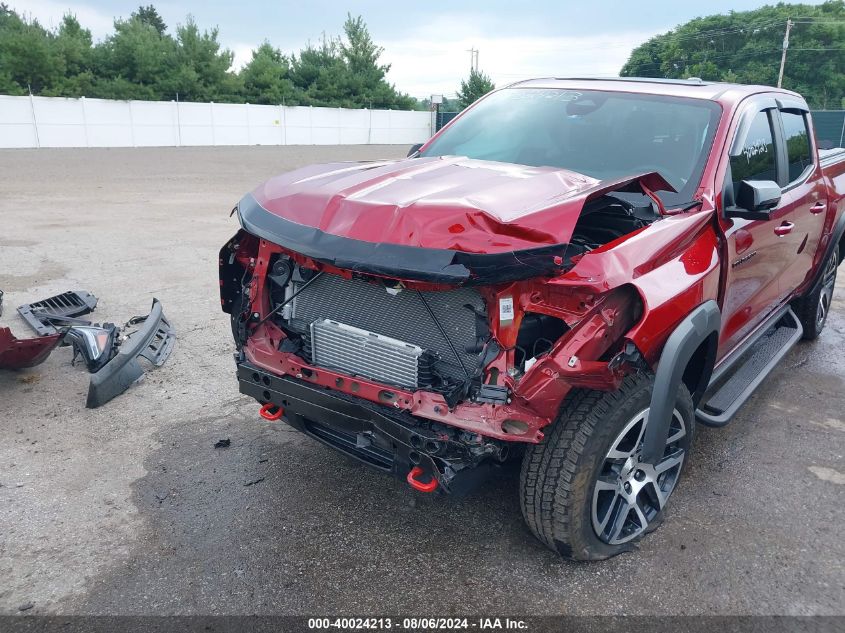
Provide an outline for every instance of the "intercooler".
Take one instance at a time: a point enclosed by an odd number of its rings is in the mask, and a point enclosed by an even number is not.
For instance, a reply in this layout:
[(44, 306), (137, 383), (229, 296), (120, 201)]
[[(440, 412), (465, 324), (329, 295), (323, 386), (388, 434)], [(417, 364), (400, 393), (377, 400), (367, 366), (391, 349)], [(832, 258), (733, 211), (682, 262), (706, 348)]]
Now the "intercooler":
[[(442, 291), (389, 290), (381, 285), (361, 280), (347, 280), (335, 275), (323, 274), (296, 296), (292, 303), (290, 321), (305, 333), (314, 364), (373, 379), (385, 383), (409, 388), (426, 386), (430, 383), (432, 370), (443, 377), (461, 380), (466, 377), (460, 361), (471, 374), (478, 363), (476, 319), (486, 313), (484, 302), (477, 290), (464, 288)], [(445, 340), (441, 326), (450, 340)]]

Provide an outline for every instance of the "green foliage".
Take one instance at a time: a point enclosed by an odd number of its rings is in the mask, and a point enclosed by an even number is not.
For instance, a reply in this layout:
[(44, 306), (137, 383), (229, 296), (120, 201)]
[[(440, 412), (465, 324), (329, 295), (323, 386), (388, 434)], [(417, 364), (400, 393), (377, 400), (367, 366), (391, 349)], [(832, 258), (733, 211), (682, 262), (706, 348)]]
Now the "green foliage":
[(290, 76), (290, 64), (288, 58), (283, 55), (280, 50), (273, 47), (269, 42), (265, 41), (260, 47), (252, 52), (252, 60), (241, 70), (240, 77), (243, 83), (243, 94), (247, 102), (262, 104), (278, 104), (295, 105), (299, 102), (296, 96), (296, 91)]
[(296, 56), (290, 58), (290, 78), (302, 103), (307, 105), (358, 108), (377, 108), (414, 109), (417, 100), (398, 92), (385, 78), (390, 65), (381, 65), (378, 61), (384, 49), (374, 44), (362, 18), (348, 15), (344, 27), (345, 39), (324, 36), (316, 46), (310, 43)]
[(697, 18), (666, 33), (653, 38), (635, 49), (619, 74), (629, 76), (683, 78), (693, 76), (709, 80), (776, 86), (786, 23), (789, 17), (796, 22), (791, 32), (782, 87), (800, 92), (813, 108), (830, 109), (841, 107), (845, 96), (845, 1), (829, 0), (820, 5), (782, 4), (762, 7), (756, 10)]
[(462, 80), (460, 88), (457, 93), (457, 98), (460, 109), (466, 108), (480, 98), (496, 88), (490, 77), (486, 75), (483, 71), (477, 71), (473, 67), (467, 80)]
[(148, 5), (146, 6), (140, 6), (138, 10), (132, 13), (131, 17), (152, 27), (162, 36), (163, 36), (167, 28), (166, 24), (153, 5)]
[(168, 27), (153, 5), (141, 6), (127, 19), (115, 20), (113, 33), (95, 45), (89, 32), (69, 13), (54, 32), (43, 28), (37, 21), (24, 19), (4, 4), (0, 4), (0, 94), (36, 94), (54, 96), (165, 100), (204, 101), (274, 104), (409, 109), (421, 107), (416, 100), (397, 91), (385, 78), (390, 66), (379, 62), (384, 49), (375, 44), (362, 18), (347, 15), (343, 38), (323, 37), (317, 45), (308, 44), (298, 55), (286, 55), (266, 41), (252, 53), (252, 59), (238, 72), (231, 71), (233, 52), (220, 46), (218, 29), (201, 30), (190, 15), (173, 35), (167, 33)]

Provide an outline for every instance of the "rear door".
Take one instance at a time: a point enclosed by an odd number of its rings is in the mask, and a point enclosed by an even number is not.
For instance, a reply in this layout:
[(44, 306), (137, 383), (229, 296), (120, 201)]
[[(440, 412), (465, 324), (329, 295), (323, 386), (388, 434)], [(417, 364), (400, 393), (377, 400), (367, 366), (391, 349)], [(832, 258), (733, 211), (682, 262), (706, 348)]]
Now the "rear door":
[[(719, 359), (732, 349), (751, 332), (783, 301), (785, 294), (781, 287), (781, 280), (791, 263), (789, 255), (790, 249), (782, 236), (793, 211), (791, 206), (782, 204), (771, 211), (770, 217), (764, 221), (739, 218), (722, 219), (728, 257), (722, 312), (722, 331), (720, 336)], [(784, 168), (781, 156), (778, 111), (776, 101), (768, 98), (753, 101), (745, 106), (730, 147), (729, 163), (723, 186), (723, 208), (733, 205), (739, 184), (742, 180), (779, 182), (779, 172)]]
[(807, 113), (803, 104), (779, 101), (778, 121), (783, 139), (780, 157), (786, 168), (781, 170), (779, 183), (782, 187), (781, 205), (785, 212), (784, 218), (790, 230), (782, 236), (789, 262), (781, 280), (781, 289), (784, 294), (790, 294), (804, 283), (813, 268), (813, 262), (823, 231), (827, 207), (827, 191), (816, 160), (816, 151), (812, 144), (812, 136)]

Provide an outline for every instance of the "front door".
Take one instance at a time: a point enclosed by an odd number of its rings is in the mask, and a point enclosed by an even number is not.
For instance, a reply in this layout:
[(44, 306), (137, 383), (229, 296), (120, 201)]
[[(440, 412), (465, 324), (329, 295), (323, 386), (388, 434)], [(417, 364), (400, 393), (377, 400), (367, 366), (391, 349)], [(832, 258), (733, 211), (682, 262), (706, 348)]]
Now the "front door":
[[(760, 324), (782, 301), (785, 295), (781, 287), (781, 279), (790, 264), (790, 248), (784, 238), (791, 207), (781, 204), (771, 212), (769, 219), (757, 220), (730, 218), (725, 221), (724, 230), (728, 255), (725, 289), (722, 308), (722, 328), (719, 347), (719, 359), (732, 349)], [(763, 109), (757, 108), (742, 115), (750, 118), (749, 124), (737, 126), (737, 134), (742, 136), (731, 143), (732, 152), (723, 190), (723, 206), (732, 206), (740, 181), (778, 181), (779, 160), (776, 142), (777, 107)]]

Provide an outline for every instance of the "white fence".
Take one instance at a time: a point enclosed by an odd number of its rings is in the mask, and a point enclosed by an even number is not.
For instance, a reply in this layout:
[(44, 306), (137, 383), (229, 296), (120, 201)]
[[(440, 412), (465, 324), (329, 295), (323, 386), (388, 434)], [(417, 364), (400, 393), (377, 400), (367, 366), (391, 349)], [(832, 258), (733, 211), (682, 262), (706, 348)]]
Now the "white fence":
[(358, 110), (334, 108), (179, 102), (123, 101), (0, 95), (0, 147), (5, 148), (253, 145), (393, 144), (412, 144), (422, 142), (432, 135), (430, 112), (378, 110)]

